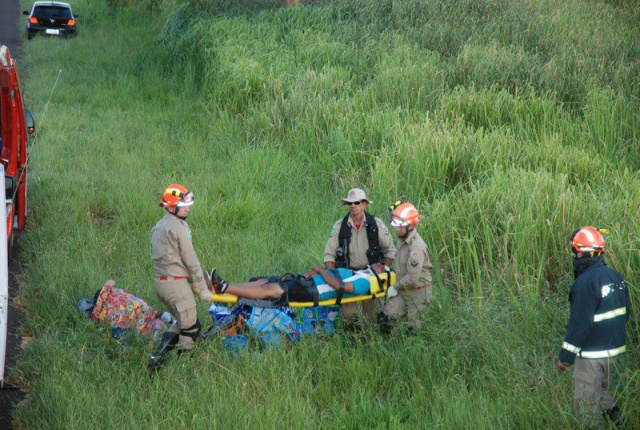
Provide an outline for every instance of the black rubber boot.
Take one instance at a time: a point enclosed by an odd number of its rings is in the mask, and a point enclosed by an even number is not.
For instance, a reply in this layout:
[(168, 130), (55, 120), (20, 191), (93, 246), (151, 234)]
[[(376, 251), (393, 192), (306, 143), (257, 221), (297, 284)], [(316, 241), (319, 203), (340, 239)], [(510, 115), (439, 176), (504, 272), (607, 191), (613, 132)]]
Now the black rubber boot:
[(155, 369), (162, 366), (167, 355), (177, 344), (179, 339), (179, 335), (180, 334), (168, 331), (164, 333), (160, 344), (149, 360), (148, 367), (151, 369)]
[(610, 422), (614, 423), (616, 429), (622, 429), (624, 428), (620, 415), (620, 410), (619, 406), (616, 405), (609, 409), (603, 412), (604, 418), (610, 420)]
[(377, 317), (379, 327), (382, 334), (387, 336), (391, 334), (392, 328), (392, 324), (393, 320), (383, 312), (380, 312)]

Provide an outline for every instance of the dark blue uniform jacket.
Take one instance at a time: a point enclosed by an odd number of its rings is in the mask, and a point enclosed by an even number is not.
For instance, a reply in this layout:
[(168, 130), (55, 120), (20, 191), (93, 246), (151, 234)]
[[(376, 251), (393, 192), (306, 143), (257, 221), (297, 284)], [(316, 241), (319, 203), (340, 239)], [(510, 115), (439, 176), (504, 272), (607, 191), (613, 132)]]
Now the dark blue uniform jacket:
[(625, 331), (626, 323), (630, 316), (630, 305), (628, 289), (621, 275), (606, 265), (603, 256), (574, 260), (575, 281), (570, 290), (569, 298), (571, 305), (571, 312), (566, 334), (559, 357), (560, 361), (570, 365), (574, 363), (576, 356), (584, 358), (603, 358), (612, 357), (625, 351), (626, 336)]

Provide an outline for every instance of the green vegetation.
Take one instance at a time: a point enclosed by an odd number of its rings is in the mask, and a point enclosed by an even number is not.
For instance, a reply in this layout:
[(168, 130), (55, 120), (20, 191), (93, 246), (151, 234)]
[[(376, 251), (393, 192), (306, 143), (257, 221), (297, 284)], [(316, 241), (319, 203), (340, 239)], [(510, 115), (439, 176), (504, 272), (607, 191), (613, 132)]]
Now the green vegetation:
[[(568, 316), (567, 289), (573, 278), (567, 238), (574, 228), (587, 224), (610, 228), (608, 261), (628, 279), (636, 310), (640, 307), (640, 153), (640, 7), (633, 1), (559, 0), (352, 0), (304, 2), (297, 8), (280, 8), (274, 0), (115, 1), (79, 0), (72, 5), (80, 16), (78, 37), (67, 40), (37, 38), (27, 44), (22, 68), (27, 100), (43, 127), (32, 151), (28, 231), (20, 237), (25, 335), (31, 338), (12, 377), (28, 385), (28, 398), (14, 414), (16, 428), (34, 429), (338, 428), (537, 429), (578, 428), (571, 414), (571, 376), (557, 374), (554, 366)], [(149, 231), (162, 214), (157, 204), (164, 185), (175, 181), (188, 185), (197, 197), (190, 221), (202, 265), (218, 267), (225, 278), (239, 281), (254, 275), (301, 271), (319, 261), (332, 224), (345, 210), (337, 202), (354, 185), (368, 189), (374, 214), (384, 215), (384, 207), (404, 195), (429, 216), (420, 227), (436, 261), (435, 301), (418, 336), (385, 339), (372, 331), (352, 345), (340, 336), (330, 340), (309, 339), (289, 350), (230, 356), (216, 338), (150, 377), (145, 366), (154, 345), (137, 338), (123, 346), (99, 331), (74, 308), (110, 278), (161, 309), (153, 291)], [(637, 317), (630, 323), (629, 352), (621, 363), (615, 392), (628, 419), (627, 428), (640, 428), (639, 326)], [(64, 72), (46, 117), (41, 116), (59, 68)], [(206, 305), (199, 303), (200, 320), (207, 322)]]

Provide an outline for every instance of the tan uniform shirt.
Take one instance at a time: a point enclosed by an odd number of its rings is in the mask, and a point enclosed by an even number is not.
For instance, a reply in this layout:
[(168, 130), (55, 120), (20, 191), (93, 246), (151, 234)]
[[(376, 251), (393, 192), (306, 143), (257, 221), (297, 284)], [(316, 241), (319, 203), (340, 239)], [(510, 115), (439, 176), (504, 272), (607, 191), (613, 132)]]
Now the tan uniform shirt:
[(395, 286), (398, 290), (404, 289), (406, 290), (425, 286), (430, 287), (432, 283), (432, 275), (431, 277), (432, 264), (429, 252), (426, 243), (414, 228), (405, 239), (399, 239), (397, 255), (395, 266), (398, 281)]
[(187, 277), (195, 294), (208, 289), (204, 279), (203, 272), (192, 244), (192, 233), (186, 221), (181, 219), (174, 215), (167, 212), (151, 231), (152, 249), (152, 256), (156, 276), (180, 276)]
[[(353, 220), (349, 216), (348, 223), (351, 228), (351, 235), (349, 247), (349, 263), (351, 267), (360, 269), (367, 267), (369, 263), (366, 254), (367, 249), (369, 249), (366, 227), (366, 218), (363, 218), (363, 222), (359, 230), (356, 230)], [(392, 239), (386, 226), (380, 218), (374, 217), (378, 227), (378, 232), (379, 244), (385, 258), (394, 259), (396, 254), (396, 249)], [(339, 219), (335, 224), (326, 245), (324, 253), (324, 262), (336, 262), (336, 249), (340, 246), (339, 241), (339, 234), (343, 219)]]

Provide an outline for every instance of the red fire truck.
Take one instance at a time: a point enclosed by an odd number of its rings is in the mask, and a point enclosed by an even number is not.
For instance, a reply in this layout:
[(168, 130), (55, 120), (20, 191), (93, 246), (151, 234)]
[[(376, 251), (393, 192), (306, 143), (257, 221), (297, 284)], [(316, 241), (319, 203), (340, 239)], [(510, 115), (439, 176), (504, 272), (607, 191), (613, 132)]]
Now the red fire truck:
[(23, 104), (22, 91), (19, 80), (17, 65), (6, 46), (0, 44), (0, 188), (4, 186), (5, 192), (6, 218), (4, 222), (0, 221), (0, 387), (4, 386), (4, 374), (8, 321), (9, 298), (8, 293), (8, 263), (13, 241), (15, 230), (22, 231), (25, 225), (27, 200), (27, 135), (33, 133), (34, 129), (33, 117), (29, 111), (25, 111)]
[(17, 63), (6, 46), (0, 46), (0, 108), (1, 112), (0, 121), (1, 132), (0, 139), (0, 162), (4, 167), (6, 199), (6, 206), (7, 240), (10, 251), (13, 240), (13, 234), (15, 230), (22, 231), (25, 225), (27, 204), (27, 147), (26, 149), (27, 135), (34, 132), (34, 120), (30, 112), (25, 110), (23, 105), (22, 90), (19, 79)]

